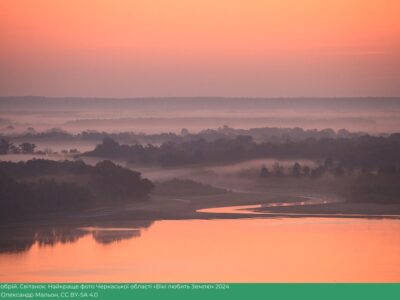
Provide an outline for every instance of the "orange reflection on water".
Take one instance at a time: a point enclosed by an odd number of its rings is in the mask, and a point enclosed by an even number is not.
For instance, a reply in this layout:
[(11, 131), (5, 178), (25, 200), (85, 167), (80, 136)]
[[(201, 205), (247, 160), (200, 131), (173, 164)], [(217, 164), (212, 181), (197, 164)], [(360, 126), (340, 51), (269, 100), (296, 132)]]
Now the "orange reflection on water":
[(41, 247), (36, 244), (26, 252), (18, 254), (0, 254), (0, 281), (49, 282), (97, 282), (101, 281), (120, 282), (368, 282), (400, 282), (400, 220), (381, 220), (322, 218), (287, 218), (280, 219), (193, 220), (179, 221), (159, 221), (142, 232), (141, 238), (132, 238), (106, 245), (96, 243), (92, 236), (87, 235), (73, 243)]

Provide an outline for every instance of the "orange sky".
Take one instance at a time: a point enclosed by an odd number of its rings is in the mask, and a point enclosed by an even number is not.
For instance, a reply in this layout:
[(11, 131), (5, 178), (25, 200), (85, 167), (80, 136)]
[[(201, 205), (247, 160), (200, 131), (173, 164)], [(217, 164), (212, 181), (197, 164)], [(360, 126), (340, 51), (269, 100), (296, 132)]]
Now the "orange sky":
[(212, 96), (347, 96), (400, 95), (400, 1), (394, 0), (184, 0), (0, 0), (0, 95), (93, 96)]

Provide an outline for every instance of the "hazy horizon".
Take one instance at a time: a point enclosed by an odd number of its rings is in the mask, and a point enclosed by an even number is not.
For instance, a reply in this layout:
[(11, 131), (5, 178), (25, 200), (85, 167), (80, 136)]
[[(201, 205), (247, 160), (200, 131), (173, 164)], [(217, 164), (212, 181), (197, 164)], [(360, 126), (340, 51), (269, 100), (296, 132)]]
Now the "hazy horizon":
[(323, 100), (340, 99), (378, 99), (396, 99), (400, 101), (400, 95), (386, 96), (381, 95), (352, 96), (343, 95), (339, 96), (306, 96), (254, 96), (240, 95), (236, 96), (218, 95), (211, 95), (207, 96), (201, 95), (193, 95), (171, 96), (125, 96), (121, 97), (107, 96), (93, 96), (71, 95), (62, 96), (40, 95), (32, 94), (20, 95), (17, 94), (13, 95), (0, 95), (0, 100), (10, 98), (30, 98), (63, 99), (93, 99), (114, 100), (112, 99), (121, 100), (150, 99), (239, 99), (243, 100), (250, 99), (265, 99), (269, 100), (292, 99), (319, 99)]
[(56, 127), (72, 132), (78, 132), (86, 130), (117, 131), (131, 131), (148, 133), (179, 132), (183, 128), (196, 132), (209, 128), (216, 128), (226, 126), (245, 129), (261, 127), (301, 127), (305, 129), (319, 129), (330, 128), (337, 130), (344, 128), (353, 131), (362, 131), (375, 134), (396, 132), (400, 126), (400, 103), (399, 98), (253, 98), (197, 97), (139, 98), (92, 98), (82, 97), (78, 98), (64, 97), (57, 98), (51, 97), (0, 97), (0, 116), (3, 120), (0, 132), (10, 132), (8, 129), (11, 124), (14, 130), (23, 131), (30, 127), (40, 131)]

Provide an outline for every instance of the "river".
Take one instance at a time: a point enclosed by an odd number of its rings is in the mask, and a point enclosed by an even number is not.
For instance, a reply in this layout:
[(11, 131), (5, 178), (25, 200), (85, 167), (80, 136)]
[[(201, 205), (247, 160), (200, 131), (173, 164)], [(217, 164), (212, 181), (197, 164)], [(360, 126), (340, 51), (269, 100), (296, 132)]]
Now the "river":
[(143, 221), (124, 227), (43, 228), (26, 230), (3, 229), (0, 246), (0, 282), (162, 282), (400, 282), (400, 219), (287, 217), (281, 218), (264, 218), (249, 214), (249, 218), (237, 219)]

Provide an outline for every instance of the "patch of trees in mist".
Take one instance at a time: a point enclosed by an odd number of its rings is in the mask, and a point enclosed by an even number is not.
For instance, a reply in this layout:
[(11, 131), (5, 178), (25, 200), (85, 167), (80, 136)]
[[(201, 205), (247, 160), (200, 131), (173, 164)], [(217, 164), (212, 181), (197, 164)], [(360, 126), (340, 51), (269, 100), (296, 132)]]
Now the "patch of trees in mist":
[(81, 161), (62, 161), (38, 160), (30, 160), (26, 162), (0, 162), (0, 222), (16, 220), (28, 220), (40, 216), (51, 214), (67, 214), (88, 209), (128, 202), (145, 200), (154, 187), (150, 180), (142, 178), (140, 173), (117, 165), (110, 161), (102, 161), (93, 166), (87, 165)]
[(7, 139), (5, 138), (1, 138), (0, 141), (0, 154), (6, 154), (11, 153), (16, 154), (20, 153), (25, 154), (33, 154), (36, 147), (36, 145), (32, 143), (25, 142), (18, 145), (15, 145)]
[[(35, 150), (37, 147), (37, 145), (33, 143), (29, 142), (24, 142), (19, 144), (19, 145), (12, 142), (7, 138), (0, 138), (0, 155), (11, 154), (36, 154), (40, 155), (57, 154), (57, 152), (53, 152), (50, 148), (46, 148), (42, 150)], [(65, 155), (67, 154), (76, 155), (80, 153), (78, 149), (74, 148), (67, 150), (66, 149), (61, 151), (61, 153)], [(53, 142), (57, 143), (57, 141)]]
[[(368, 202), (384, 204), (393, 203), (400, 204), (400, 165), (384, 166), (376, 168), (371, 168), (367, 166), (361, 167), (356, 167), (342, 164), (341, 162), (330, 159), (326, 159), (324, 162), (312, 167), (295, 162), (291, 167), (286, 168), (277, 162), (270, 168), (264, 165), (261, 168), (259, 175), (262, 180), (295, 178), (300, 179), (312, 179), (314, 180), (326, 177), (332, 179), (327, 181), (330, 185), (349, 202)], [(314, 184), (320, 184), (319, 181)]]

